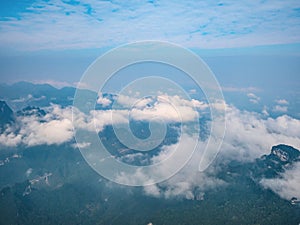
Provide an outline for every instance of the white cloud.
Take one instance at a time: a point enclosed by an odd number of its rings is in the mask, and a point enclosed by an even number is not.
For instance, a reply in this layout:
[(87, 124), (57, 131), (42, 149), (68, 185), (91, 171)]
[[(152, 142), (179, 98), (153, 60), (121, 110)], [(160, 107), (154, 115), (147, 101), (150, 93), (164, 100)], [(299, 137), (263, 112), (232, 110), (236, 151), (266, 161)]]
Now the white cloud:
[(162, 1), (153, 3), (138, 1), (123, 2), (119, 1), (115, 2), (107, 1), (84, 0), (75, 5), (61, 0), (44, 1), (38, 0), (25, 11), (19, 13), (18, 18), (5, 17), (0, 23), (1, 34), (0, 41), (3, 47), (12, 46), (16, 49), (30, 50), (45, 49), (61, 49), (110, 47), (129, 42), (144, 40), (161, 40), (174, 42), (188, 47), (205, 48), (221, 48), (247, 46), (270, 44), (299, 43), (299, 21), (294, 9), (299, 8), (299, 1), (294, 0), (284, 1), (279, 0), (262, 2), (256, 1), (226, 1), (222, 3), (206, 1)]
[(273, 107), (272, 111), (277, 112), (284, 113), (288, 111), (288, 107), (286, 106), (277, 105)]
[[(205, 109), (207, 105), (197, 100), (186, 100), (176, 96), (165, 96), (158, 96), (157, 100), (151, 106), (147, 105), (154, 100), (150, 98), (146, 98), (139, 100), (135, 98), (122, 96), (120, 102), (126, 107), (133, 104), (134, 108), (130, 109), (123, 108), (106, 110), (92, 110), (87, 114), (82, 113), (78, 109), (70, 107), (63, 108), (57, 105), (53, 105), (44, 109), (48, 112), (45, 116), (39, 117), (35, 115), (18, 117), (17, 124), (20, 128), (19, 131), (10, 127), (0, 134), (0, 144), (7, 146), (16, 146), (20, 144), (24, 144), (29, 146), (45, 144), (60, 144), (69, 141), (73, 138), (73, 125), (86, 130), (99, 132), (107, 125), (124, 123), (128, 123), (130, 119), (149, 121), (154, 119), (165, 120), (168, 124), (169, 122), (194, 121), (198, 116), (197, 109)], [(111, 100), (100, 96), (97, 101), (106, 104), (111, 104)]]
[(131, 96), (123, 95), (118, 95), (116, 98), (116, 102), (124, 107), (128, 107), (129, 108), (133, 107), (137, 102), (138, 104), (139, 99)]
[[(71, 119), (71, 108), (62, 109), (58, 106), (54, 105), (48, 108), (48, 112), (45, 116), (39, 117), (35, 115), (27, 116), (21, 116), (17, 117), (17, 124), (5, 130), (0, 136), (0, 143), (5, 146), (16, 146), (22, 144), (29, 146), (40, 145), (45, 144), (49, 145), (54, 144), (61, 144), (71, 140), (73, 137), (73, 127)], [(67, 115), (70, 117), (65, 117)]]
[(197, 92), (197, 90), (195, 89), (190, 89), (189, 92), (189, 94), (196, 94)]
[(88, 116), (85, 124), (82, 124), (83, 128), (85, 128), (91, 131), (95, 131), (95, 130), (99, 132), (107, 125), (122, 123), (127, 123), (128, 121), (128, 111), (126, 110), (104, 110), (106, 111), (92, 110)]
[(285, 199), (289, 200), (293, 197), (300, 199), (300, 191), (299, 193), (300, 187), (300, 175), (299, 177), (300, 171), (300, 162), (297, 162), (294, 167), (285, 171), (282, 175), (282, 178), (268, 179), (262, 179), (260, 183), (266, 188), (268, 188), (272, 190), (280, 196)]
[(156, 104), (155, 107), (151, 108), (146, 108), (141, 110), (139, 109), (134, 109), (131, 111), (131, 115), (133, 119), (140, 120), (147, 120), (151, 119), (158, 120), (156, 119), (161, 120), (161, 119), (167, 122), (171, 122), (192, 121), (197, 118), (198, 114), (193, 108), (184, 106), (176, 107), (175, 107), (170, 104), (161, 102), (161, 103)]
[[(271, 147), (280, 143), (292, 145), (298, 148), (300, 147), (300, 121), (285, 115), (275, 119), (269, 118), (265, 119), (263, 115), (245, 111), (241, 111), (232, 106), (227, 106), (227, 115), (226, 113), (227, 127), (226, 134), (218, 157), (223, 161), (233, 160), (244, 161), (251, 161), (265, 154), (269, 154)], [(203, 155), (203, 151), (207, 142), (200, 142), (198, 147), (190, 162), (174, 176), (166, 181), (158, 184), (147, 186), (144, 189), (145, 194), (157, 197), (163, 197), (167, 198), (174, 197), (181, 197), (189, 199), (201, 199), (201, 196), (209, 189), (221, 186), (227, 184), (214, 176), (218, 171), (218, 167), (213, 166), (201, 173), (198, 170), (200, 160)], [(181, 138), (178, 143), (170, 146), (164, 146), (160, 154), (151, 159), (153, 163), (157, 163), (166, 159), (177, 149), (180, 142), (181, 150), (181, 154), (186, 154), (185, 150), (191, 148), (191, 137), (187, 136)], [(148, 181), (149, 177), (139, 171), (131, 177), (122, 177), (122, 179), (137, 179), (140, 181)], [(159, 166), (151, 172), (164, 175), (164, 171), (168, 171), (168, 165)], [(296, 181), (291, 181), (290, 190), (298, 190)], [(286, 176), (284, 183), (288, 183), (291, 176)], [(176, 165), (176, 160), (170, 164)]]
[(145, 186), (144, 189), (145, 194), (156, 197), (161, 197), (161, 189), (156, 185), (147, 185), (149, 186)]
[[(153, 196), (160, 197), (168, 198), (177, 197), (182, 197), (188, 199), (199, 199), (199, 195), (201, 195), (209, 189), (213, 189), (220, 186), (227, 185), (224, 181), (219, 179), (215, 177), (215, 173), (214, 168), (209, 168), (211, 169), (204, 172), (198, 172), (199, 165), (203, 152), (206, 143), (200, 143), (194, 154), (192, 159), (188, 163), (185, 167), (169, 179), (161, 183), (145, 187), (145, 193)], [(153, 158), (153, 161), (156, 162), (164, 160), (168, 154), (171, 154), (173, 149), (178, 147), (177, 143), (175, 146), (166, 146), (161, 154)], [(186, 154), (185, 151), (186, 148), (191, 148), (189, 138), (193, 137), (185, 137), (180, 140), (182, 143), (180, 144), (181, 148), (176, 151), (181, 151), (181, 154)], [(156, 172), (162, 173), (169, 168), (166, 165), (166, 168), (161, 167), (157, 168)], [(172, 164), (176, 164), (175, 160)]]
[(25, 145), (31, 146), (45, 144), (49, 145), (54, 144), (61, 144), (72, 139), (73, 135), (73, 127), (71, 121), (67, 119), (64, 119), (60, 120), (53, 120), (41, 123), (38, 121), (29, 121), (29, 123), (23, 125), (22, 129), (20, 133), (23, 135), (23, 142), (27, 144)]
[(100, 94), (97, 99), (97, 103), (103, 106), (104, 107), (110, 106), (109, 105), (113, 102), (111, 100), (102, 96), (102, 94)]
[(270, 118), (267, 119), (266, 124), (268, 131), (277, 134), (283, 134), (290, 137), (295, 137), (300, 138), (300, 120), (295, 119), (290, 117), (286, 115), (282, 115), (284, 116), (277, 117), (276, 119)]
[(21, 143), (22, 141), (22, 135), (18, 134), (14, 134), (13, 132), (8, 132), (6, 131), (0, 134), (0, 144), (11, 147), (15, 147)]
[(249, 93), (246, 95), (250, 98), (259, 98), (253, 93)]
[(251, 92), (262, 91), (259, 88), (255, 87), (222, 87), (222, 91), (229, 92)]
[[(206, 109), (208, 106), (200, 101), (183, 99), (178, 96), (174, 96), (160, 95), (153, 104), (149, 106), (146, 100), (138, 107), (132, 109), (131, 112), (127, 109), (93, 110), (89, 114), (84, 114), (77, 109), (69, 107), (64, 108), (54, 105), (44, 110), (48, 112), (45, 116), (39, 117), (33, 115), (18, 117), (17, 120), (21, 129), (17, 131), (10, 127), (4, 132), (0, 134), (0, 143), (7, 146), (16, 146), (20, 144), (24, 144), (30, 146), (44, 144), (59, 144), (73, 140), (73, 125), (91, 131), (101, 131), (106, 125), (120, 123), (127, 123), (129, 113), (135, 119), (151, 120), (154, 117), (162, 118), (169, 122), (177, 122), (179, 118), (185, 121), (193, 121), (199, 110)], [(281, 116), (277, 118), (265, 118), (265, 115), (257, 113), (245, 111), (241, 111), (233, 106), (226, 105), (226, 114), (227, 128), (219, 156), (222, 160), (228, 160), (251, 161), (264, 154), (268, 154), (272, 146), (282, 143), (292, 145), (299, 149), (300, 146), (300, 121), (286, 115)], [(201, 173), (198, 170), (200, 161), (202, 157), (206, 145), (206, 141), (200, 141), (193, 157), (185, 167), (174, 176), (167, 181), (154, 185), (145, 187), (144, 193), (155, 196), (161, 196), (168, 198), (175, 196), (180, 196), (189, 199), (196, 199), (201, 197), (206, 190), (217, 187), (221, 185), (225, 185), (225, 182), (215, 177), (216, 169), (213, 167)], [(167, 159), (173, 154), (177, 148), (176, 157), (169, 161), (171, 165), (167, 165), (163, 164), (153, 169), (153, 173), (160, 177), (164, 176), (167, 171), (169, 171), (169, 167), (178, 166), (188, 150), (193, 148), (193, 144), (196, 137), (189, 134), (181, 137), (177, 143), (162, 147), (160, 154), (156, 155), (151, 158), (151, 162), (156, 164)], [(291, 193), (298, 184), (293, 175), (295, 172), (288, 172), (281, 183), (282, 186), (291, 185)], [(149, 178), (138, 169), (137, 172), (130, 177), (125, 177), (121, 175), (119, 179), (136, 179), (142, 182), (148, 182)], [(83, 143), (76, 144), (76, 147), (84, 147), (88, 148), (89, 143)], [(271, 188), (275, 181), (267, 181), (263, 184)], [(215, 123), (220, 127), (222, 123), (216, 118)], [(73, 111), (73, 124), (72, 123), (72, 109)], [(285, 194), (279, 194), (285, 196)]]
[(258, 100), (256, 99), (249, 99), (250, 102), (254, 104), (258, 104)]
[(260, 101), (260, 97), (259, 97), (253, 93), (248, 93), (247, 95), (249, 99), (249, 101), (255, 104), (256, 104)]
[(159, 119), (169, 123), (170, 122), (182, 122), (193, 121), (199, 116), (197, 110), (204, 110), (208, 108), (208, 105), (205, 103), (194, 99), (188, 100), (175, 95), (176, 96), (170, 96), (162, 94), (158, 96), (155, 99), (151, 98), (144, 98), (140, 99), (123, 95), (118, 96), (116, 99), (117, 103), (122, 106), (130, 109), (129, 113), (131, 118), (137, 120), (142, 120), (146, 121)]
[(144, 98), (140, 100), (136, 102), (135, 101), (134, 107), (141, 109), (147, 107), (151, 102), (152, 104), (153, 99), (151, 98)]
[(220, 154), (233, 159), (240, 160), (250, 161), (264, 154), (268, 154), (272, 145), (276, 145), (281, 143), (288, 144), (300, 147), (300, 138), (297, 134), (300, 128), (300, 121), (291, 117), (285, 115), (274, 119), (270, 118), (264, 119), (260, 114), (246, 111), (241, 111), (232, 106), (227, 107), (226, 118), (226, 125), (227, 123), (226, 132), (221, 152)]
[[(207, 143), (202, 142), (195, 151), (192, 159), (187, 163), (183, 169), (182, 169), (169, 179), (161, 183), (144, 186), (144, 193), (156, 197), (172, 198), (173, 197), (180, 197), (188, 199), (198, 199), (199, 195), (203, 195), (203, 192), (221, 185), (225, 185), (225, 182), (213, 176), (215, 172), (212, 170), (201, 173), (198, 170), (200, 160), (202, 156), (204, 147)], [(124, 183), (134, 180), (140, 183), (148, 183), (154, 177), (165, 177), (170, 169), (175, 167), (179, 169), (182, 165), (182, 160), (188, 152), (187, 150), (193, 148), (193, 144), (196, 137), (187, 135), (183, 135), (177, 143), (169, 146), (163, 146), (162, 150), (158, 155), (151, 158), (151, 162), (157, 165), (150, 170), (148, 174), (142, 173), (141, 169), (137, 169), (135, 173), (126, 176), (121, 173), (118, 178), (118, 181)], [(169, 163), (165, 163), (157, 164), (171, 157), (176, 153), (176, 157), (173, 157)]]
[(268, 108), (265, 106), (264, 105), (262, 112), (263, 115), (268, 116), (269, 116)]
[(33, 170), (34, 169), (30, 168), (25, 172), (26, 177), (28, 177), (32, 174)]
[(77, 142), (71, 145), (73, 146), (71, 147), (76, 148), (80, 148), (81, 149), (89, 147), (91, 143), (87, 142), (85, 142), (79, 143)]
[(283, 99), (279, 99), (275, 101), (277, 104), (282, 105), (288, 105), (289, 103), (287, 100)]

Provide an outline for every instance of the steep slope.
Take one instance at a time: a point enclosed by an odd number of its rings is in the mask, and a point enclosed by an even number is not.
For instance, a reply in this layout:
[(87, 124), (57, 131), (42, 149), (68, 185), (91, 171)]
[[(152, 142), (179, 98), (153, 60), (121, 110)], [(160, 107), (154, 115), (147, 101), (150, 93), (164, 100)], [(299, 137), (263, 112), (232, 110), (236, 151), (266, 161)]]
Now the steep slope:
[(292, 167), (294, 163), (300, 161), (300, 151), (296, 149), (291, 146), (280, 144), (281, 145), (274, 146), (272, 147), (271, 152), (269, 155), (264, 155), (259, 159), (256, 160), (255, 164), (253, 164), (252, 171), (256, 178), (273, 178), (281, 176), (281, 172), (282, 173), (287, 169)]
[(7, 104), (5, 101), (1, 101), (0, 99), (0, 130), (3, 130), (7, 125), (11, 124), (15, 121), (14, 114), (12, 110)]

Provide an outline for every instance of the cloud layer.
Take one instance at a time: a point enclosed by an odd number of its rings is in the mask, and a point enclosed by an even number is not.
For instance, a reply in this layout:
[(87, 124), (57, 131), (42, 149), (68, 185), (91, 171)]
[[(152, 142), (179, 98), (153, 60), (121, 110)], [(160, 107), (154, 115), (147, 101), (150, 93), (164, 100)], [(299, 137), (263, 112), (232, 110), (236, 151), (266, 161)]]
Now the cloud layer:
[[(132, 101), (132, 108), (128, 108), (128, 104), (124, 104), (124, 108), (99, 110), (93, 110), (86, 114), (79, 112), (76, 108), (68, 107), (63, 108), (56, 105), (46, 108), (47, 115), (30, 114), (17, 117), (17, 125), (10, 127), (0, 135), (0, 144), (13, 147), (22, 144), (27, 146), (60, 144), (70, 142), (73, 147), (88, 148), (91, 144), (87, 142), (74, 144), (73, 139), (73, 125), (89, 131), (102, 131), (106, 125), (128, 123), (130, 113), (132, 119), (148, 121), (154, 118), (163, 118), (166, 123), (182, 122), (191, 122), (195, 120), (195, 116), (199, 116), (208, 107), (205, 103), (195, 100), (186, 100), (179, 97), (162, 95), (155, 100), (143, 99), (139, 101)], [(286, 115), (275, 118), (267, 117), (262, 114), (240, 110), (231, 105), (227, 105), (226, 113), (227, 129), (218, 157), (224, 161), (233, 160), (248, 162), (269, 153), (271, 146), (284, 143), (300, 149), (300, 121)], [(194, 154), (189, 163), (173, 177), (162, 183), (144, 187), (145, 193), (153, 196), (169, 198), (175, 196), (179, 196), (189, 199), (201, 199), (206, 190), (227, 184), (223, 181), (216, 178), (217, 168), (212, 167), (201, 174), (198, 170), (208, 139), (199, 142)], [(162, 146), (159, 154), (151, 157), (150, 162), (155, 165), (167, 159), (176, 151), (176, 157), (169, 161), (170, 165), (162, 164), (154, 168), (152, 172), (159, 177), (164, 175), (170, 166), (177, 166), (179, 159), (183, 158), (188, 149), (193, 148), (193, 144), (196, 137), (192, 134), (187, 133), (179, 138), (176, 144)], [(262, 185), (273, 190), (284, 198), (289, 198), (299, 190), (299, 180), (296, 175), (299, 171), (299, 165), (283, 174), (283, 179), (262, 180)], [(119, 179), (135, 179), (146, 182), (150, 178), (138, 171), (130, 177), (125, 177), (120, 174)], [(136, 155), (124, 156), (130, 158), (141, 157), (140, 153)], [(108, 103), (102, 95), (100, 103)], [(219, 124), (217, 117), (215, 123)], [(72, 110), (73, 112), (73, 124), (72, 121)], [(173, 103), (168, 105), (167, 101)]]
[(23, 144), (27, 146), (32, 146), (46, 144), (46, 145), (57, 144), (61, 144), (70, 141), (73, 137), (73, 127), (72, 122), (67, 115), (71, 116), (71, 108), (63, 109), (55, 105), (47, 110), (50, 112), (43, 116), (35, 114), (24, 116), (20, 116), (17, 118), (17, 122), (14, 126), (10, 127), (0, 134), (0, 143), (5, 146), (9, 146), (14, 147), (18, 145)]
[[(228, 106), (226, 115), (227, 119), (227, 128), (225, 137), (218, 157), (224, 161), (233, 160), (244, 162), (248, 162), (260, 157), (264, 154), (269, 154), (271, 146), (283, 143), (291, 145), (299, 149), (300, 145), (300, 121), (287, 116), (282, 116), (275, 119), (271, 118), (264, 119), (262, 115), (255, 113), (245, 111), (241, 111), (232, 106)], [(200, 142), (191, 161), (180, 171), (173, 177), (165, 182), (150, 186), (145, 186), (145, 193), (159, 197), (168, 197), (180, 196), (189, 199), (198, 199), (208, 190), (223, 185), (227, 184), (223, 181), (214, 177), (218, 171), (218, 167), (211, 167), (203, 173), (198, 172), (199, 163), (203, 154), (206, 142)], [(292, 170), (286, 172), (283, 179), (269, 180), (263, 180), (262, 184), (266, 187), (270, 188), (284, 198), (290, 198), (291, 195), (298, 196), (296, 193), (299, 188), (299, 180), (296, 175), (299, 173), (299, 165)], [(179, 141), (184, 142), (181, 149), (184, 154), (184, 149), (188, 148), (189, 144), (188, 138), (184, 138)], [(157, 158), (164, 157), (165, 151), (152, 160), (156, 161)], [(168, 146), (164, 150), (172, 149), (178, 146)], [(164, 171), (166, 168), (159, 168), (159, 171)]]
[(300, 191), (299, 193), (300, 187), (300, 175), (299, 177), (300, 171), (300, 163), (298, 162), (294, 167), (290, 169), (285, 171), (282, 175), (282, 178), (270, 179), (262, 179), (261, 184), (266, 188), (268, 188), (272, 190), (283, 198), (289, 200), (294, 197), (300, 199)]

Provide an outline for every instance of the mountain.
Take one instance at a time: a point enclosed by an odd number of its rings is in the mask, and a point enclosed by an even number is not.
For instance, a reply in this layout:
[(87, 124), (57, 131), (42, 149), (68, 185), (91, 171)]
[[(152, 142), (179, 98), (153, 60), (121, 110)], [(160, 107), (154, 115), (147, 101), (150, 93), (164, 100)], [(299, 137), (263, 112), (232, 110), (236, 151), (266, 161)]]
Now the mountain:
[(1, 98), (18, 99), (27, 97), (30, 95), (35, 97), (39, 97), (47, 95), (48, 96), (53, 96), (57, 91), (57, 89), (52, 86), (48, 84), (35, 84), (28, 82), (18, 82), (11, 85), (3, 84), (0, 85), (1, 88), (0, 95)]
[(27, 106), (27, 107), (22, 109), (17, 112), (17, 116), (30, 116), (34, 115), (38, 117), (42, 117), (46, 115), (46, 114), (45, 110), (42, 109), (38, 107), (32, 106)]
[(220, 163), (222, 169), (218, 172), (218, 177), (230, 183), (235, 182), (239, 182), (241, 178), (246, 179), (250, 179), (258, 185), (262, 179), (281, 178), (283, 173), (287, 170), (294, 167), (295, 163), (300, 162), (300, 151), (288, 145), (281, 144), (273, 147), (268, 155), (264, 155), (254, 161), (255, 162), (244, 163), (237, 161), (231, 161), (224, 164)]
[(281, 145), (273, 146), (269, 155), (263, 155), (261, 158), (256, 160), (255, 164), (253, 164), (252, 169), (252, 170), (256, 177), (261, 178), (272, 178), (279, 177), (281, 173), (282, 173), (287, 169), (293, 166), (294, 163), (300, 161), (300, 151), (296, 149), (291, 146), (280, 144)]
[[(275, 161), (285, 169), (287, 165), (291, 166), (299, 160), (299, 151), (291, 146), (279, 145), (272, 147), (270, 154), (262, 157), (254, 162), (247, 164), (239, 162), (231, 162), (221, 167), (218, 176), (225, 181), (226, 185), (212, 189), (201, 194), (201, 198), (192, 200), (177, 198), (162, 199), (145, 195), (143, 188), (135, 187), (125, 187), (110, 182), (100, 176), (89, 167), (79, 152), (68, 144), (57, 146), (46, 146), (24, 147), (19, 150), (18, 156), (12, 155), (3, 166), (0, 166), (1, 185), (0, 192), (0, 205), (6, 205), (0, 208), (0, 224), (112, 224), (116, 225), (126, 224), (138, 225), (151, 223), (156, 224), (250, 224), (298, 224), (300, 220), (300, 207), (280, 198), (276, 193), (262, 187), (259, 183), (260, 177), (267, 177), (271, 170), (278, 175), (278, 167), (271, 164)], [(112, 130), (108, 129), (104, 135), (109, 137)], [(144, 129), (144, 125), (138, 124), (138, 127)]]
[[(48, 84), (35, 84), (27, 82), (20, 82), (10, 85), (4, 84), (0, 84), (0, 99), (3, 99), (16, 111), (20, 110), (28, 106), (44, 107), (49, 106), (52, 104), (57, 104), (63, 106), (68, 106), (73, 104), (73, 100), (76, 89), (75, 87), (66, 87), (58, 89)], [(97, 94), (93, 92), (88, 90), (79, 90), (87, 96), (93, 96)]]
[(280, 144), (282, 145), (273, 146), (271, 150), (271, 154), (266, 157), (266, 160), (274, 160), (280, 163), (286, 165), (284, 164), (292, 163), (296, 161), (299, 161), (300, 154), (299, 150), (296, 149), (291, 146)]
[(15, 121), (15, 117), (13, 112), (11, 108), (9, 107), (5, 101), (1, 101), (0, 99), (0, 128), (1, 130), (5, 128), (6, 126), (11, 124)]

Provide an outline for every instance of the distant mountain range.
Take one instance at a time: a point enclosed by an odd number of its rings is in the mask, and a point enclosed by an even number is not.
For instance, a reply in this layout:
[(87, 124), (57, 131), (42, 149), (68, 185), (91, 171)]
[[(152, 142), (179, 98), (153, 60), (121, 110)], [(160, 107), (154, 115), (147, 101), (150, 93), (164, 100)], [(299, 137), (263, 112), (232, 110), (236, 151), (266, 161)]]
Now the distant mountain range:
[[(20, 82), (10, 85), (4, 84), (0, 84), (0, 99), (4, 100), (15, 110), (19, 110), (25, 107), (29, 106), (33, 106), (42, 107), (48, 106), (51, 104), (56, 104), (64, 106), (72, 105), (75, 92), (76, 92), (76, 88), (72, 87), (66, 87), (58, 89), (48, 84), (34, 84), (27, 82)], [(97, 94), (86, 90), (86, 93), (93, 94)]]
[[(43, 107), (48, 106), (51, 104), (57, 104), (63, 106), (73, 105), (73, 100), (76, 89), (75, 87), (64, 87), (60, 89), (54, 87), (48, 84), (35, 84), (28, 82), (21, 81), (10, 85), (6, 84), (0, 84), (0, 100), (7, 101), (8, 105), (16, 111), (21, 109), (29, 105), (32, 106), (38, 106)], [(246, 93), (238, 95), (234, 92), (225, 92), (224, 93), (226, 101), (230, 104), (233, 104), (237, 106), (241, 109), (244, 109), (257, 112), (261, 112), (265, 106), (260, 103), (256, 104), (250, 103)], [(283, 113), (299, 119), (298, 109), (298, 105), (299, 101), (292, 102), (288, 104), (288, 111), (284, 112), (277, 112), (271, 109), (276, 105), (274, 101), (276, 99), (269, 99), (270, 102), (264, 103), (269, 108), (268, 112), (269, 116), (276, 117), (283, 114)], [(88, 90), (84, 90), (86, 97), (91, 96), (91, 98), (98, 94)], [(114, 95), (107, 93), (103, 93), (103, 97), (110, 99), (114, 99)], [(99, 108), (106, 108), (96, 104), (96, 109)]]

